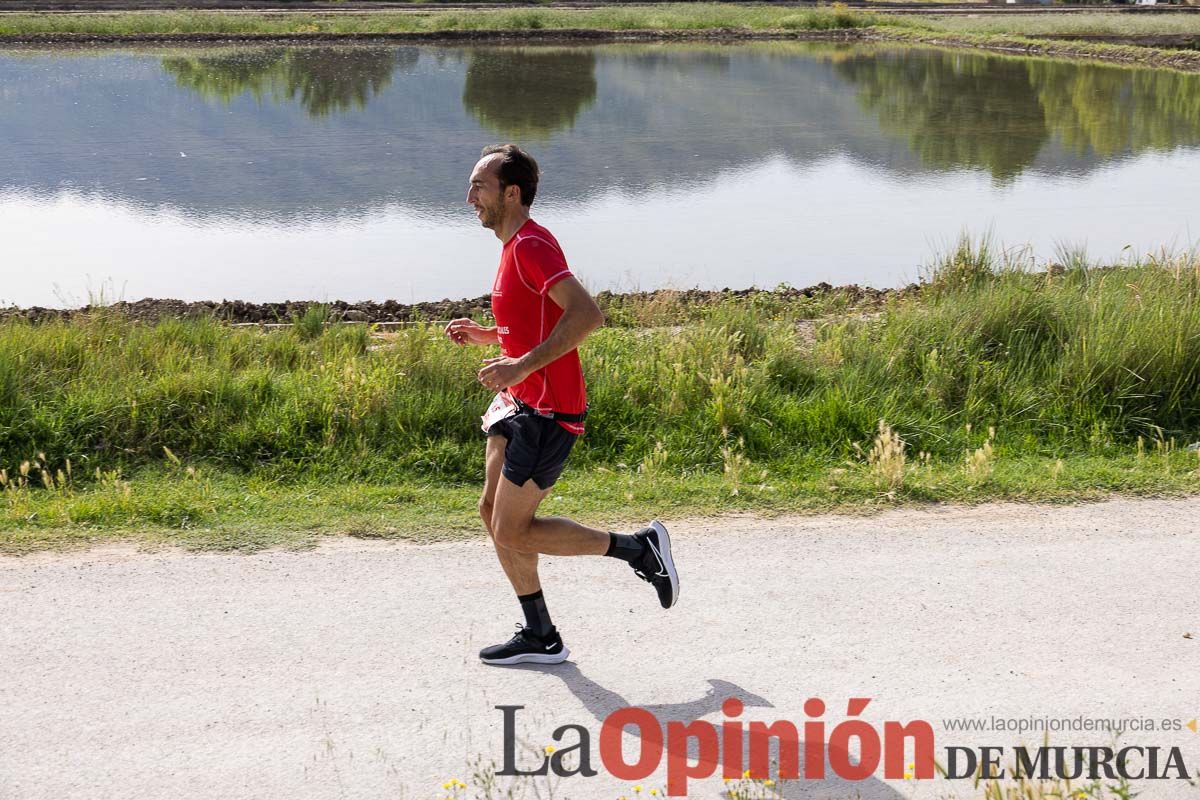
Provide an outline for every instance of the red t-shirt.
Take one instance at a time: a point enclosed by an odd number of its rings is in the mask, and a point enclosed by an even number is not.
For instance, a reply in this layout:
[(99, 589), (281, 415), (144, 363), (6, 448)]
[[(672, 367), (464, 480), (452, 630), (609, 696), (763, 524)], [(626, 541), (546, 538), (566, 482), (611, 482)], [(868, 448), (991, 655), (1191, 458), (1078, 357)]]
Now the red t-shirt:
[[(492, 291), (492, 309), (496, 322), (502, 355), (518, 359), (546, 340), (562, 315), (562, 309), (548, 295), (549, 288), (571, 275), (561, 248), (549, 231), (529, 219), (504, 246)], [(573, 350), (508, 389), (515, 397), (534, 409), (545, 412), (582, 413), (586, 407), (586, 388), (577, 351)], [(581, 423), (559, 421), (560, 426), (579, 435), (585, 429)]]

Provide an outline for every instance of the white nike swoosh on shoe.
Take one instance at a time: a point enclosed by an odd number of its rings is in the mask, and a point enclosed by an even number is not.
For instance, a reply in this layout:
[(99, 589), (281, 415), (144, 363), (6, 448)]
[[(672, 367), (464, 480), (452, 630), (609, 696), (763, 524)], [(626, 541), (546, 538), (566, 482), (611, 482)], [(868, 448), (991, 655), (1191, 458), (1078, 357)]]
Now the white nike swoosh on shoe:
[(545, 646), (545, 650), (552, 650), (555, 646), (554, 644), (550, 644), (552, 645)]
[(657, 548), (653, 542), (647, 540), (646, 543), (658, 561), (661, 569), (655, 574), (659, 576), (666, 576), (665, 567), (665, 563), (658, 548)]
[(679, 581), (671, 551), (670, 537), (662, 523), (656, 520), (649, 523), (658, 535), (658, 542), (661, 548), (651, 543), (652, 550), (660, 562), (661, 568), (665, 571), (671, 587), (671, 601), (669, 607), (675, 605), (679, 597)]

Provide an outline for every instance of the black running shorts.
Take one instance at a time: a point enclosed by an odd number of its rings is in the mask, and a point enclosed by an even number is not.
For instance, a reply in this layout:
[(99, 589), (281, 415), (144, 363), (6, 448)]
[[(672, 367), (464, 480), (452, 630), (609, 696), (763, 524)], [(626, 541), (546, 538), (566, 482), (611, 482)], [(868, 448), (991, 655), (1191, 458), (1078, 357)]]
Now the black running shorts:
[(488, 430), (487, 436), (503, 436), (507, 439), (502, 475), (518, 486), (523, 486), (531, 477), (540, 489), (545, 490), (552, 486), (562, 472), (577, 435), (566, 430), (557, 421), (529, 412), (520, 412), (497, 422)]

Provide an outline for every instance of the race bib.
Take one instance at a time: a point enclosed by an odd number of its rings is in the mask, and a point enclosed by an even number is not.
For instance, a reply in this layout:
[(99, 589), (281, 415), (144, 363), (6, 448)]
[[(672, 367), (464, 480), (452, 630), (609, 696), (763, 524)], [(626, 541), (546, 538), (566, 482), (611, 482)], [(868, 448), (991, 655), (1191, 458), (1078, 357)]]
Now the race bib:
[(518, 407), (511, 397), (507, 392), (501, 392), (496, 394), (490, 406), (481, 418), (483, 431), (487, 433), (494, 424), (517, 413)]

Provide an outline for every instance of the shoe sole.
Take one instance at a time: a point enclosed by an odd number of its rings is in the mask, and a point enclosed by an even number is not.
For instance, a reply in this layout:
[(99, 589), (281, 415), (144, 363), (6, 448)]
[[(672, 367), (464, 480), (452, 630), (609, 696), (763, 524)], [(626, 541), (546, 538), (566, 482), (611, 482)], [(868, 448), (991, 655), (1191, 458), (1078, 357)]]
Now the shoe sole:
[(556, 664), (561, 663), (569, 657), (570, 651), (564, 644), (562, 651), (556, 654), (528, 653), (520, 654), (501, 659), (486, 659), (481, 657), (481, 662), (488, 665), (506, 666), (524, 663), (543, 664)]
[(671, 602), (664, 608), (669, 608), (676, 604), (680, 593), (678, 576), (671, 551), (670, 538), (664, 525), (656, 520), (649, 524), (658, 533), (659, 553), (667, 572), (671, 586)]

